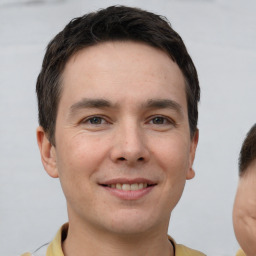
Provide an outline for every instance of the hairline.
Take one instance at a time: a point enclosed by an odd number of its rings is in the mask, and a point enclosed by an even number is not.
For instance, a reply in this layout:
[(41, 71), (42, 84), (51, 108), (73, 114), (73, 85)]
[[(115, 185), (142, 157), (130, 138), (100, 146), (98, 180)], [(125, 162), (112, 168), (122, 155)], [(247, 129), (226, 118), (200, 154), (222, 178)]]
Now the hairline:
[[(247, 171), (250, 166), (256, 161), (256, 153), (255, 155), (256, 146), (253, 147), (254, 144), (252, 143), (256, 141), (256, 122), (250, 129), (247, 133), (240, 150), (239, 159), (239, 177), (243, 177)], [(249, 150), (251, 152), (248, 152), (248, 148)]]

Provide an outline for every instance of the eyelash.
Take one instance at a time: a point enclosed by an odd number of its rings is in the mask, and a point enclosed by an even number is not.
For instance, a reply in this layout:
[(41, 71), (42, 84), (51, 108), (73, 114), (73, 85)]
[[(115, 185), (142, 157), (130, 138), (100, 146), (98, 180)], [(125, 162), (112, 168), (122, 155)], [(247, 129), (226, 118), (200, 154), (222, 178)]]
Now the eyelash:
[(164, 122), (159, 124), (153, 123), (151, 124), (154, 125), (173, 125), (175, 126), (176, 124), (174, 120), (168, 117), (163, 116), (159, 115), (154, 116), (150, 117), (149, 122), (149, 123), (154, 121), (154, 119), (158, 119), (157, 118), (162, 120)]
[(93, 119), (98, 119), (102, 122), (103, 121), (105, 121), (106, 125), (107, 124), (111, 123), (107, 121), (106, 118), (105, 118), (101, 116), (98, 116), (94, 115), (96, 116), (91, 116), (86, 118), (81, 121), (82, 124), (97, 125), (102, 125), (102, 123), (97, 123), (95, 124), (91, 122)]
[[(176, 126), (176, 122), (172, 119), (168, 117), (160, 115), (157, 115), (149, 117), (147, 122), (146, 123), (153, 125), (162, 126), (171, 125)], [(108, 118), (104, 117), (95, 115), (94, 116), (90, 116), (84, 119), (79, 123), (84, 124), (86, 124), (94, 126), (98, 126), (102, 125), (111, 124), (111, 122), (106, 119)], [(155, 119), (156, 122), (156, 119), (159, 119), (163, 122), (161, 123), (153, 123)], [(95, 121), (100, 121), (100, 123), (93, 123), (93, 119)]]

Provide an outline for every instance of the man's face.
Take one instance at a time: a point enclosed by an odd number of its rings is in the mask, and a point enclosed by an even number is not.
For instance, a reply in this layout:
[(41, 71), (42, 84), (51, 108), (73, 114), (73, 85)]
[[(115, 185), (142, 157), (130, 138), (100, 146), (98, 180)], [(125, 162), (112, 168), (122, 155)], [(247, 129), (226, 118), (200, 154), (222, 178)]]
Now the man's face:
[(56, 147), (51, 146), (49, 155), (56, 164), (51, 167), (45, 165), (46, 169), (51, 176), (60, 178), (61, 183), (67, 202), (70, 223), (78, 223), (89, 228), (96, 228), (100, 230), (122, 234), (131, 234), (161, 229), (167, 231), (171, 211), (180, 199), (186, 179), (191, 179), (194, 175), (192, 168), (197, 141), (197, 134), (191, 141), (189, 128), (184, 78), (179, 68), (166, 53), (141, 43), (129, 42), (107, 42), (83, 49), (68, 61), (63, 74), (63, 88), (58, 110), (55, 135)]
[(245, 252), (247, 256), (251, 256), (256, 255), (256, 159), (247, 169), (244, 174), (240, 179), (235, 200), (233, 212), (233, 221), (235, 233), (238, 241), (240, 245)]

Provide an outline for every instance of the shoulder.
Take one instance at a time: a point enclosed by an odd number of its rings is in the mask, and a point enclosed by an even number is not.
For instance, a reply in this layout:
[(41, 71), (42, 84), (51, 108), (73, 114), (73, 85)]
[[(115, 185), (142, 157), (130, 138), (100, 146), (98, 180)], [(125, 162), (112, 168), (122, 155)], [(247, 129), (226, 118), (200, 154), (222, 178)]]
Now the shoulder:
[(236, 255), (237, 256), (246, 256), (246, 254), (242, 251), (244, 250), (240, 249), (239, 250)]
[(168, 237), (169, 241), (170, 240), (174, 247), (175, 251), (175, 256), (207, 256), (201, 252), (197, 250), (195, 250), (180, 244), (177, 244), (174, 239), (169, 236)]
[(201, 252), (197, 250), (195, 250), (180, 244), (176, 244), (175, 249), (175, 256), (207, 256)]
[(62, 250), (62, 243), (63, 239), (65, 239), (67, 235), (68, 225), (68, 223), (66, 223), (59, 229), (54, 239), (49, 243), (44, 244), (32, 253), (28, 253), (28, 252), (21, 255), (19, 256), (46, 256), (55, 255), (64, 256)]
[(28, 252), (21, 255), (22, 256), (45, 256), (46, 254), (46, 253), (49, 243), (45, 244), (40, 247), (32, 253), (28, 253)]

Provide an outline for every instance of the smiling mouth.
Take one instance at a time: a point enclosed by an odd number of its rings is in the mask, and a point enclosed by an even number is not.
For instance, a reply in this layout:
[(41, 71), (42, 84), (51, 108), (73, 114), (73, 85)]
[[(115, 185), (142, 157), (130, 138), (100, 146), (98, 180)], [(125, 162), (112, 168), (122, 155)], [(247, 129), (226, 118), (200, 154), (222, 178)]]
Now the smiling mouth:
[(102, 186), (107, 187), (114, 189), (126, 191), (135, 191), (144, 189), (148, 187), (151, 187), (157, 184), (140, 183), (126, 184), (127, 183), (121, 184), (122, 183), (118, 183), (116, 184), (101, 184)]

